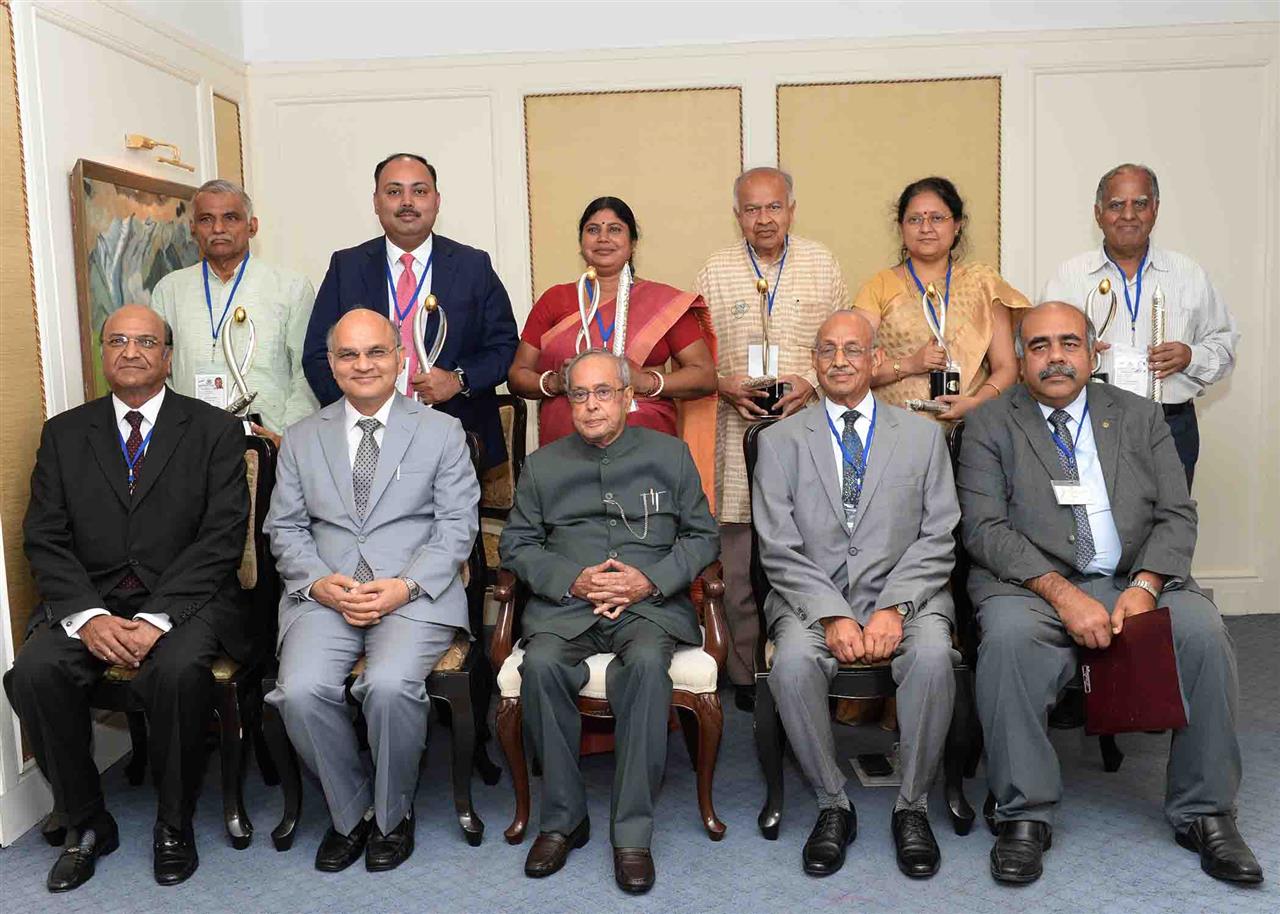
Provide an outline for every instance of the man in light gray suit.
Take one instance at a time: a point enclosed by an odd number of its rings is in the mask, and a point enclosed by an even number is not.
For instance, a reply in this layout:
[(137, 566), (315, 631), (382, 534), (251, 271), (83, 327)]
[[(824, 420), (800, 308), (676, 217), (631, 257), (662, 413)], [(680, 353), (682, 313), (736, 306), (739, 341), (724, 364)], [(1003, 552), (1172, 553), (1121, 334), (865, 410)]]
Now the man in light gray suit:
[[(356, 308), (336, 323), (329, 334), (327, 357), (345, 397), (287, 429), (280, 455), (276, 485), (266, 523), (282, 582), (278, 687), (266, 698), (279, 708), (294, 747), (323, 787), (332, 822), (317, 851), (316, 869), (333, 872), (347, 868), (364, 850), (369, 871), (393, 869), (410, 856), (414, 846), (413, 803), (429, 708), (424, 681), (460, 630), (468, 630), (467, 602), (460, 572), (477, 535), (479, 487), (459, 420), (395, 393), (395, 383), (404, 361), (398, 335), (389, 320), (373, 311)], [(367, 665), (351, 689), (363, 708), (374, 765), (372, 778), (363, 763), (344, 699), (344, 682), (362, 653)]]
[(939, 849), (927, 820), (926, 797), (944, 750), (954, 699), (953, 602), (946, 586), (954, 561), (953, 531), (960, 518), (948, 453), (940, 425), (874, 399), (869, 384), (882, 358), (869, 322), (857, 311), (839, 311), (826, 318), (814, 342), (813, 363), (824, 394), (822, 401), (762, 432), (753, 483), (752, 510), (763, 568), (771, 588), (764, 610), (775, 649), (768, 682), (798, 762), (817, 794), (819, 816), (802, 854), (805, 873), (816, 876), (835, 874), (844, 863), (846, 846), (856, 838), (856, 816), (844, 789), (845, 775), (837, 762), (827, 700), (828, 686), (842, 664), (892, 661), (901, 731), (902, 784), (891, 823), (899, 867), (909, 877), (932, 877), (940, 865)]
[(1173, 439), (1159, 404), (1109, 385), (1088, 383), (1097, 334), (1086, 316), (1069, 304), (1051, 301), (1026, 312), (1014, 343), (1024, 382), (967, 416), (958, 472), (964, 546), (974, 561), (968, 584), (981, 629), (976, 698), (985, 736), (988, 781), (995, 796), (998, 831), (989, 866), (995, 880), (1025, 885), (1042, 875), (1042, 853), (1051, 847), (1054, 810), (1063, 793), (1058, 761), (1047, 732), (1047, 713), (1076, 671), (1076, 645), (1105, 650), (1130, 617), (1167, 606), (1188, 723), (1172, 737), (1164, 811), (1179, 844), (1200, 853), (1202, 869), (1216, 878), (1243, 883), (1261, 882), (1262, 870), (1235, 826), (1234, 803), (1241, 775), (1241, 756), (1235, 732), (1237, 673), (1232, 646), (1220, 615), (1189, 576), (1198, 519)]

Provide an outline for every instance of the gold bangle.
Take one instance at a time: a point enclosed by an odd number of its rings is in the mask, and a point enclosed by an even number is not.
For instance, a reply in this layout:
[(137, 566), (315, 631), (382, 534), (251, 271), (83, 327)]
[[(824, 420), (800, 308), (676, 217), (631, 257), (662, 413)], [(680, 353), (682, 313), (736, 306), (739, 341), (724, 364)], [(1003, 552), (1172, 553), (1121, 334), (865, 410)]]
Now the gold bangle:
[(900, 360), (894, 360), (892, 367), (895, 374), (895, 381), (902, 381), (901, 364)]
[(993, 382), (987, 381), (979, 388), (988, 386), (995, 390), (999, 397), (1002, 393), (1001, 389), (996, 385)]

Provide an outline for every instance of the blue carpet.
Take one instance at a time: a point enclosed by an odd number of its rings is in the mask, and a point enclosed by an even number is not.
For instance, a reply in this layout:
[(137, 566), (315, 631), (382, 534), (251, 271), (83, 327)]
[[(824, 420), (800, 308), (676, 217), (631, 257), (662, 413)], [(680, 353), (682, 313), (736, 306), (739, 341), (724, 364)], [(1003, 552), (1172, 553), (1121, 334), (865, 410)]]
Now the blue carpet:
[[(482, 847), (467, 847), (457, 827), (449, 794), (447, 739), (432, 740), (417, 799), (417, 850), (409, 862), (394, 872), (370, 875), (359, 864), (336, 876), (315, 872), (311, 861), (325, 824), (321, 794), (308, 782), (302, 823), (294, 850), (281, 854), (271, 848), (269, 833), (280, 813), (279, 792), (265, 788), (251, 767), (246, 800), (258, 832), (250, 849), (236, 852), (222, 834), (216, 762), (211, 767), (196, 827), (202, 866), (183, 887), (161, 889), (151, 878), (150, 834), (155, 802), (151, 787), (128, 787), (119, 765), (105, 775), (110, 806), (121, 827), (122, 845), (87, 886), (66, 895), (50, 896), (42, 885), (56, 854), (34, 830), (0, 853), (3, 910), (55, 912), (379, 912), (708, 912), (802, 911), (1055, 912), (1086, 914), (1109, 912), (1240, 914), (1280, 910), (1280, 650), (1280, 616), (1252, 616), (1228, 621), (1238, 650), (1242, 688), (1239, 728), (1245, 761), (1239, 822), (1269, 879), (1261, 888), (1229, 887), (1202, 874), (1195, 856), (1175, 845), (1160, 812), (1168, 736), (1126, 736), (1119, 739), (1127, 758), (1118, 774), (1103, 773), (1096, 743), (1078, 730), (1054, 733), (1067, 788), (1043, 878), (1031, 887), (998, 887), (988, 875), (987, 856), (992, 840), (979, 819), (970, 835), (958, 838), (948, 825), (939, 791), (931, 799), (931, 815), (943, 855), (942, 871), (932, 880), (913, 882), (896, 871), (889, 828), (894, 790), (848, 787), (859, 813), (860, 832), (842, 872), (825, 880), (808, 879), (800, 870), (800, 849), (814, 818), (814, 804), (793, 765), (787, 764), (787, 808), (778, 842), (763, 841), (754, 823), (763, 794), (747, 715), (734, 709), (726, 695), (726, 724), (716, 781), (717, 810), (729, 830), (720, 844), (708, 841), (697, 817), (693, 777), (682, 739), (673, 733), (654, 849), (659, 882), (653, 892), (638, 899), (623, 895), (613, 884), (607, 825), (612, 756), (585, 759), (594, 837), (556, 877), (534, 881), (522, 876), (526, 844), (509, 847), (501, 837), (513, 807), (508, 778), (492, 789), (475, 780), (476, 805), (488, 828)], [(884, 748), (891, 738), (874, 727), (838, 728), (842, 756)], [(965, 787), (976, 809), (986, 794), (982, 772)]]

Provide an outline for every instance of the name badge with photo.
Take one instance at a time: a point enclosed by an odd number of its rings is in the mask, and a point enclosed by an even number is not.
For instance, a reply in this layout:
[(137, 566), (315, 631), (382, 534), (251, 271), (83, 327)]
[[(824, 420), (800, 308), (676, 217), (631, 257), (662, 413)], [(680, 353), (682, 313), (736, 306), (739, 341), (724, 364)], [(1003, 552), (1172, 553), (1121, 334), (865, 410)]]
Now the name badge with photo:
[(1051, 483), (1058, 506), (1066, 506), (1087, 505), (1090, 504), (1088, 489), (1078, 480), (1052, 480)]
[(1145, 398), (1150, 394), (1150, 375), (1146, 350), (1118, 343), (1111, 347), (1112, 364), (1113, 370), (1111, 381), (1115, 386)]
[(220, 409), (226, 409), (228, 402), (229, 378), (225, 373), (197, 372), (194, 376), (194, 394), (195, 398)]

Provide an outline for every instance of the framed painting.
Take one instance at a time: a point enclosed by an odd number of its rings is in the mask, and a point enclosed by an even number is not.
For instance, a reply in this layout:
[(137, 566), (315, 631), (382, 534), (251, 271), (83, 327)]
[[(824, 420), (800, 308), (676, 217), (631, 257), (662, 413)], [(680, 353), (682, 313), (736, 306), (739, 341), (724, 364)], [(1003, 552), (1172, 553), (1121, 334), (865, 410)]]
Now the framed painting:
[(189, 209), (196, 187), (141, 175), (87, 160), (77, 160), (70, 179), (76, 277), (85, 401), (105, 395), (108, 391), (102, 371), (99, 335), (107, 316), (125, 304), (149, 304), (151, 292), (164, 275), (199, 262), (200, 252), (190, 230)]

